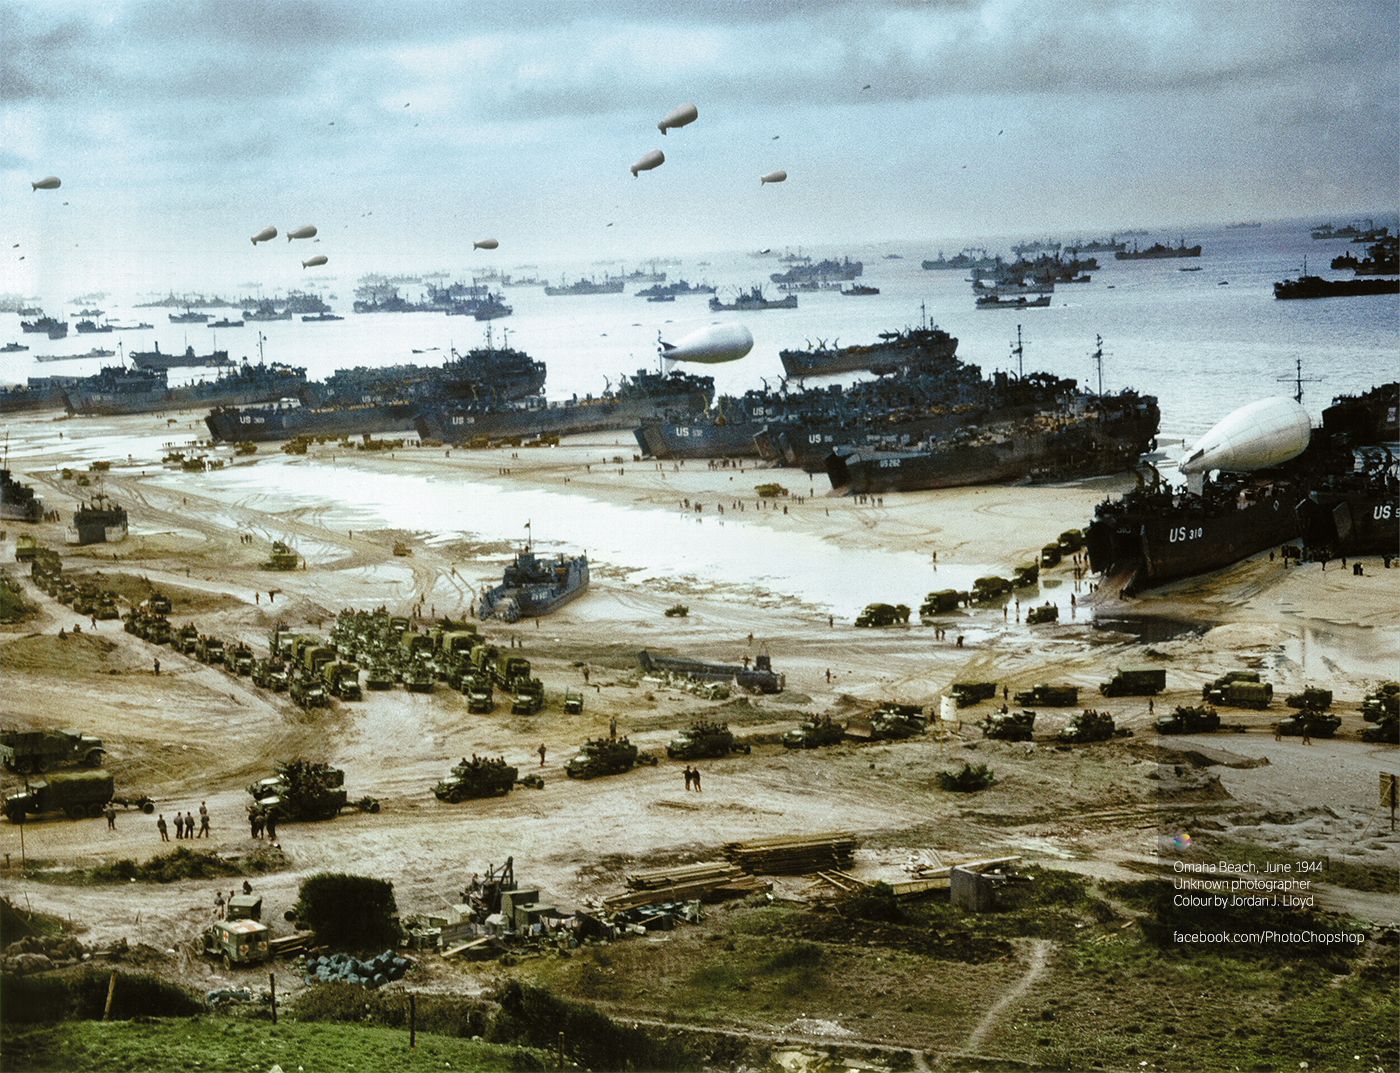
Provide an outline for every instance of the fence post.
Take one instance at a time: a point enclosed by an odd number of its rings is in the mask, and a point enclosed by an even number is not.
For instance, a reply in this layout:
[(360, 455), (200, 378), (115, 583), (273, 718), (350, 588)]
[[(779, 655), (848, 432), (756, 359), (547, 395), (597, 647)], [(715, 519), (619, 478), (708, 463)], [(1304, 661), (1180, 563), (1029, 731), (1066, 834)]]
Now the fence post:
[(278, 1022), (277, 1005), (277, 1000), (275, 978), (275, 973), (269, 972), (271, 1007), (272, 1022), (275, 1026)]
[(410, 1041), (410, 1049), (416, 1048), (416, 993), (410, 993), (409, 998)]
[(114, 1001), (114, 995), (117, 978), (117, 971), (112, 971), (109, 978), (109, 982), (102, 1019), (104, 1022), (110, 1020), (112, 1010)]
[(565, 1033), (561, 1030), (558, 1034), (558, 1069), (562, 1071), (565, 1067)]

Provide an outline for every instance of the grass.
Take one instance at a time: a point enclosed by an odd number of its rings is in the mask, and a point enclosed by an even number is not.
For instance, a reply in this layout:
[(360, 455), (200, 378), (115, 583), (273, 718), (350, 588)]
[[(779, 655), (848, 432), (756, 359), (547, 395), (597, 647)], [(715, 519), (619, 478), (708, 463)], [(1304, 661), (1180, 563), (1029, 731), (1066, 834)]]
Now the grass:
[(275, 1026), (267, 1021), (202, 1015), (195, 1018), (164, 1018), (133, 1022), (72, 1021), (30, 1030), (4, 1030), (0, 1070), (62, 1070), (66, 1073), (109, 1073), (120, 1070), (140, 1070), (144, 1073), (265, 1073), (275, 1062), (287, 1070), (381, 1073), (386, 1069), (402, 1073), (535, 1070), (553, 1068), (543, 1051), (419, 1033), (417, 1049), (409, 1050), (407, 1031), (372, 1027), (282, 1022)]
[[(1348, 860), (1325, 855), (1320, 858), (1323, 862), (1322, 873), (1294, 873), (1353, 890), (1400, 894), (1400, 871), (1391, 866)], [(1264, 863), (1288, 863), (1296, 866), (1298, 861), (1308, 859), (1305, 855), (1285, 852), (1244, 840), (1221, 838), (1206, 834), (1197, 839), (1197, 845), (1207, 851), (1211, 859), (1223, 859), (1238, 863), (1248, 862), (1262, 867)]]
[(88, 886), (136, 881), (143, 882), (169, 883), (187, 879), (198, 879), (260, 875), (278, 871), (286, 867), (286, 859), (278, 848), (261, 846), (247, 854), (232, 858), (225, 857), (211, 851), (190, 849), (183, 846), (140, 862), (125, 858), (82, 869), (45, 870), (40, 862), (32, 862), (30, 878), (53, 883)]

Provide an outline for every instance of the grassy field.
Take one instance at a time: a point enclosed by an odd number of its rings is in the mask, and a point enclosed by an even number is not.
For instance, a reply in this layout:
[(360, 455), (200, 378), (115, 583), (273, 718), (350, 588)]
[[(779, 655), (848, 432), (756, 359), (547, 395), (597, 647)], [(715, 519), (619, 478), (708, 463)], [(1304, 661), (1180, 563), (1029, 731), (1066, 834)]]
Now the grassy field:
[(542, 1051), (454, 1038), (419, 1034), (417, 1049), (409, 1050), (407, 1032), (383, 1028), (284, 1022), (274, 1027), (270, 1022), (231, 1018), (201, 1017), (149, 1019), (141, 1022), (72, 1021), (21, 1031), (4, 1031), (0, 1071), (90, 1073), (140, 1070), (149, 1073), (265, 1073), (275, 1063), (291, 1073), (301, 1067), (311, 1071), (423, 1073), (431, 1071), (508, 1071), (553, 1068)]

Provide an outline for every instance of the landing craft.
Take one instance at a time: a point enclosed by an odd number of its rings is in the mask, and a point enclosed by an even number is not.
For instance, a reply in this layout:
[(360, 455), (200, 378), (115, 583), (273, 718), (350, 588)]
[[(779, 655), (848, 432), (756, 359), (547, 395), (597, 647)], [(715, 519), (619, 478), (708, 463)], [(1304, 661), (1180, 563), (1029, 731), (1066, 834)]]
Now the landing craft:
[(322, 266), (328, 263), (328, 257), (324, 255), (317, 255), (301, 263), (303, 268)]
[(753, 337), (747, 328), (738, 324), (721, 324), (708, 326), (690, 333), (675, 344), (659, 341), (660, 355), (668, 361), (685, 361), (707, 364), (721, 363), (738, 360), (748, 354), (754, 345)]
[(275, 238), (278, 234), (277, 228), (269, 226), (259, 232), (251, 238), (251, 242), (255, 245), (261, 242), (265, 242)]
[(58, 189), (61, 185), (61, 181), (58, 177), (50, 176), (31, 183), (32, 191)]
[(287, 233), (286, 236), (289, 242), (294, 239), (305, 239), (314, 238), (317, 234), (317, 228), (311, 225), (307, 225), (296, 229)]
[(686, 104), (676, 108), (657, 126), (664, 137), (668, 129), (677, 129), (688, 125), (698, 119), (698, 108), (693, 104)]
[(1231, 412), (1203, 435), (1179, 463), (1182, 474), (1204, 473), (1211, 470), (1247, 472), (1279, 465), (1301, 454), (1309, 444), (1311, 432), (1308, 414), (1300, 404), (1290, 398), (1274, 397), (1253, 402)]
[(785, 170), (776, 170), (760, 177), (760, 185), (771, 183), (781, 183), (787, 180), (787, 174)]
[(660, 166), (665, 160), (664, 154), (658, 149), (649, 152), (631, 166), (630, 170), (634, 178), (642, 171), (648, 171)]
[(499, 244), (498, 240), (491, 238), (478, 240), (473, 243), (473, 249), (494, 250), (498, 248)]

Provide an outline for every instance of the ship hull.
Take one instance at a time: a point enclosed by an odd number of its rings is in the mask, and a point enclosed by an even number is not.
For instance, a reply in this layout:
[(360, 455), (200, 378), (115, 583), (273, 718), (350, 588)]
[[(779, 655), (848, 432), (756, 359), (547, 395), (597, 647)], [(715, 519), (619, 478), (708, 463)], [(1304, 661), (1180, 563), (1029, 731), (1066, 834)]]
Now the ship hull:
[(633, 432), (644, 455), (659, 459), (680, 459), (760, 457), (754, 437), (765, 427), (757, 422), (747, 421), (720, 424), (682, 420), (644, 420)]
[(206, 424), (215, 440), (227, 442), (265, 442), (291, 439), (299, 436), (340, 437), (368, 434), (413, 431), (417, 405), (409, 402), (324, 409), (300, 408), (216, 409), (205, 418)]
[(1297, 507), (1301, 535), (1308, 546), (1327, 549), (1334, 555), (1383, 555), (1400, 556), (1400, 493), (1392, 489), (1387, 491), (1315, 492)]
[(469, 443), (476, 438), (535, 437), (542, 435), (570, 435), (628, 429), (675, 409), (704, 410), (709, 401), (703, 392), (696, 391), (687, 395), (637, 399), (599, 399), (535, 408), (486, 412), (455, 411), (449, 407), (425, 408), (417, 414), (414, 424), (421, 438), (455, 444)]
[(1274, 285), (1274, 295), (1277, 300), (1313, 299), (1393, 294), (1400, 293), (1400, 278), (1367, 278), (1329, 281), (1315, 278), (1285, 281)]
[(958, 342), (957, 338), (950, 338), (945, 342), (917, 348), (876, 346), (830, 351), (781, 351), (780, 356), (785, 372), (790, 376), (799, 378), (822, 376), (857, 371), (885, 372), (930, 361), (945, 361), (953, 358), (956, 353)]
[(70, 413), (87, 416), (107, 416), (202, 408), (208, 406), (231, 406), (264, 403), (299, 394), (304, 386), (304, 379), (287, 378), (267, 385), (241, 386), (228, 390), (215, 391), (197, 386), (137, 392), (111, 392), (87, 391), (77, 387), (65, 392), (65, 405)]

